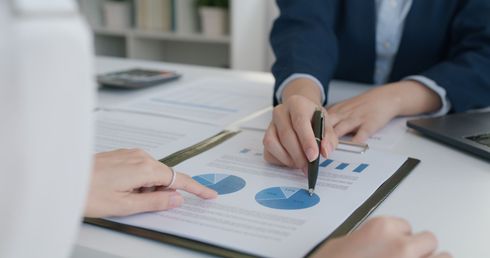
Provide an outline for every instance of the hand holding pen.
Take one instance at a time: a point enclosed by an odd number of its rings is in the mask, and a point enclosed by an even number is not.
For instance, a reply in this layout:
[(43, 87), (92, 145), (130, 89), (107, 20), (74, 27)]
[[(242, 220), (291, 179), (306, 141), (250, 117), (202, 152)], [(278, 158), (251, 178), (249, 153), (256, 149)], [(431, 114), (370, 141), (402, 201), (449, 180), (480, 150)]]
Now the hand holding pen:
[[(310, 80), (306, 79), (296, 79), (289, 84), (284, 90), (282, 94), (282, 103), (274, 107), (273, 111), (272, 120), (263, 138), (264, 148), (264, 159), (270, 163), (277, 165), (300, 169), (307, 175), (308, 163), (318, 158), (320, 153), (325, 159), (338, 147), (339, 141), (336, 133), (332, 125), (332, 120), (327, 111), (322, 105), (321, 101), (321, 93), (318, 86)], [(314, 134), (311, 122), (312, 117), (315, 111), (319, 107), (323, 111), (324, 121), (324, 136), (319, 147)], [(342, 142), (344, 150), (353, 149), (357, 152), (367, 149), (367, 145)]]
[(283, 92), (282, 104), (277, 105), (274, 109), (272, 120), (264, 136), (264, 158), (269, 162), (273, 164), (291, 167), (292, 168), (302, 169), (306, 176), (307, 170), (308, 162), (313, 161), (318, 157), (319, 153), (325, 158), (337, 147), (338, 139), (328, 118), (329, 117), (325, 108), (321, 108), (325, 117), (324, 122), (324, 137), (319, 148), (313, 132), (311, 124), (311, 119), (317, 107), (322, 106), (321, 99), (321, 94), (318, 87), (314, 84), (310, 85), (304, 81), (297, 90), (302, 91), (310, 87), (314, 93), (310, 94), (294, 92), (294, 85), (287, 86)]

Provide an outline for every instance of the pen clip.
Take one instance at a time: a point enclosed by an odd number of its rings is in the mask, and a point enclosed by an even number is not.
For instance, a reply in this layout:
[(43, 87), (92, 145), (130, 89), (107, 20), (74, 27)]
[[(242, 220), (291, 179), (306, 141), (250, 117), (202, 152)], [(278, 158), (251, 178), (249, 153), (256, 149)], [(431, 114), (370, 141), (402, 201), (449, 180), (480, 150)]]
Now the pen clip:
[(320, 137), (320, 141), (323, 140), (325, 135), (324, 126), (325, 121), (324, 120), (324, 116), (323, 112), (321, 112), (320, 117), (320, 130), (321, 134)]
[(348, 141), (343, 140), (339, 140), (339, 144), (336, 149), (337, 150), (347, 152), (362, 154), (366, 152), (369, 148), (369, 145), (365, 143), (356, 143)]
[[(368, 144), (364, 143), (356, 143), (348, 141), (343, 140), (339, 140), (339, 144), (336, 149), (336, 150), (348, 152), (361, 154), (367, 151), (369, 148)], [(315, 135), (317, 141), (320, 142), (323, 140), (325, 132), (324, 129), (324, 118), (325, 120), (324, 114), (321, 107), (318, 107), (315, 109), (315, 113), (320, 112), (319, 118), (320, 126), (320, 134), (318, 137)], [(319, 116), (314, 116), (314, 118)]]

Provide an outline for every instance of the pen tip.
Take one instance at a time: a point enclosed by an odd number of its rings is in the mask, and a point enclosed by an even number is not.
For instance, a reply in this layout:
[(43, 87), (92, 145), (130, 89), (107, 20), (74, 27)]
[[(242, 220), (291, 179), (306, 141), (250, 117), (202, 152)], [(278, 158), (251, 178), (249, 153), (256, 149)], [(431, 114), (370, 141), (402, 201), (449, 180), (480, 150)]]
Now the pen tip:
[(310, 196), (312, 196), (314, 192), (314, 189), (310, 188), (308, 191)]

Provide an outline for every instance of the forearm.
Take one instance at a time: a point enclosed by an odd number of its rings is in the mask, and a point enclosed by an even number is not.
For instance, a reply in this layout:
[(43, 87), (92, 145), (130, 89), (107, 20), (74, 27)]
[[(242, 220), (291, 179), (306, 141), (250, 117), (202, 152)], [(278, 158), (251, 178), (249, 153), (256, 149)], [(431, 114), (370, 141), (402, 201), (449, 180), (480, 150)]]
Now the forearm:
[(419, 114), (435, 112), (441, 108), (442, 104), (440, 97), (438, 94), (422, 84), (415, 81), (407, 80), (405, 81), (401, 81), (393, 84), (387, 85), (393, 93), (393, 100), (397, 104), (398, 108), (398, 115), (403, 116), (415, 115)]

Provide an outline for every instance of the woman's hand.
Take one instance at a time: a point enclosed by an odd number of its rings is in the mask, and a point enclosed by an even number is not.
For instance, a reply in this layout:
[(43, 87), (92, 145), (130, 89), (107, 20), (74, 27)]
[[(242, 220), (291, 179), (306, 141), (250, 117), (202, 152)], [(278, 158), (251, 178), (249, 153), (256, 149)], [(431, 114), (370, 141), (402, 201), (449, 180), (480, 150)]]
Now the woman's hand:
[(204, 199), (211, 199), (217, 196), (216, 192), (198, 183), (188, 176), (181, 173), (176, 173), (176, 178), (172, 188), (165, 190), (165, 187), (171, 183), (172, 175), (170, 168), (154, 159), (147, 153), (139, 149), (122, 149), (114, 151), (106, 152), (96, 154), (90, 189), (85, 212), (85, 217), (94, 217), (123, 216), (143, 212), (166, 210), (180, 206), (184, 201), (182, 196), (175, 190), (180, 189), (196, 195)]
[(329, 121), (327, 111), (323, 109), (325, 117), (324, 136), (319, 150), (312, 128), (311, 119), (317, 107), (321, 107), (320, 93), (319, 88), (307, 79), (296, 79), (284, 90), (283, 99), (283, 103), (275, 107), (273, 111), (273, 118), (264, 136), (263, 142), (264, 146), (264, 156), (265, 160), (273, 164), (280, 165), (302, 169), (306, 173), (308, 162), (316, 159), (320, 153), (325, 157), (333, 151), (338, 143), (337, 138)]
[(437, 241), (434, 235), (429, 232), (412, 233), (411, 227), (405, 220), (397, 218), (378, 217), (368, 221), (358, 229), (346, 236), (330, 240), (312, 255), (316, 257), (343, 258), (440, 258), (450, 258), (451, 256), (446, 253), (435, 254), (437, 247)]
[(374, 88), (360, 95), (333, 105), (327, 109), (330, 115), (329, 118), (334, 128), (337, 137), (341, 137), (350, 133), (355, 133), (353, 140), (355, 142), (364, 142), (377, 131), (386, 125), (389, 121), (397, 116), (405, 116), (433, 112), (440, 108), (442, 104), (438, 94), (421, 84), (414, 81), (401, 81), (399, 82), (385, 85)]

